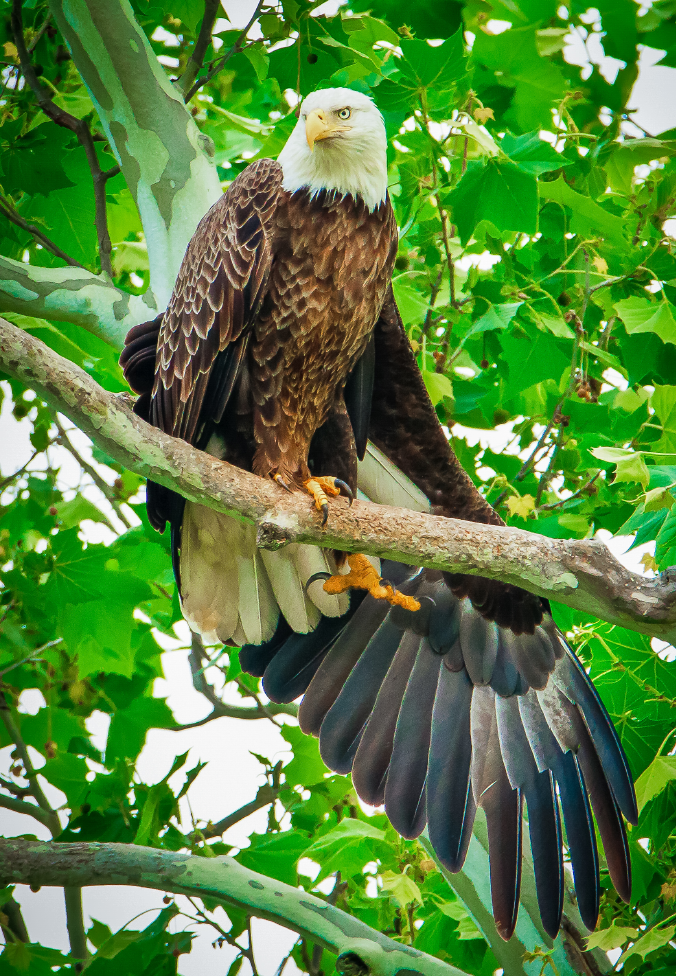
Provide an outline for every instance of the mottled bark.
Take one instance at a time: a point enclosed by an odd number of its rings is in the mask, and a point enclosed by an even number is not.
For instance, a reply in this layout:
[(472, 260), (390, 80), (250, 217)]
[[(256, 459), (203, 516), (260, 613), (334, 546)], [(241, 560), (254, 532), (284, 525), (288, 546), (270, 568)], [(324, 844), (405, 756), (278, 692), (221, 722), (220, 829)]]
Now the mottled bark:
[(248, 870), (228, 856), (207, 858), (131, 845), (108, 843), (53, 844), (18, 840), (0, 840), (0, 884), (19, 883), (40, 886), (130, 885), (212, 899), (239, 908), (251, 916), (267, 919), (292, 930), (338, 955), (337, 971), (359, 971), (379, 976), (418, 976), (463, 976), (460, 970), (424, 953), (388, 938), (347, 913), (302, 890)]

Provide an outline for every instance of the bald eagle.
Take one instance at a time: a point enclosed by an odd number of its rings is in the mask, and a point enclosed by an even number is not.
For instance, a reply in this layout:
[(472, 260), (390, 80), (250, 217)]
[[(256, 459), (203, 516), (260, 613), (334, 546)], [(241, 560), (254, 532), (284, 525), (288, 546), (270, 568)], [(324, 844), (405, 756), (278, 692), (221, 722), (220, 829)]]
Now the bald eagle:
[[(579, 909), (586, 927), (594, 929), (599, 910), (599, 865), (592, 810), (604, 845), (609, 873), (622, 899), (630, 899), (630, 865), (623, 817), (636, 824), (636, 800), (628, 764), (610, 718), (584, 669), (556, 626), (546, 600), (517, 587), (486, 579), (426, 570), (293, 544), (275, 552), (256, 549), (254, 527), (184, 500), (161, 486), (148, 483), (149, 521), (160, 531), (170, 522), (174, 567), (186, 620), (204, 638), (239, 647), (243, 669), (261, 677), (268, 698), (286, 703), (303, 696), (298, 719), (304, 731), (317, 736), (327, 767), (348, 774), (362, 800), (383, 807), (396, 830), (411, 839), (426, 827), (440, 863), (457, 872), (464, 862), (477, 807), (483, 807), (487, 821), (493, 910), (499, 933), (509, 939), (517, 921), (522, 857), (522, 812), (525, 799), (542, 926), (552, 938), (560, 928), (564, 886), (561, 816), (565, 825)], [(201, 221), (184, 257), (169, 306), (156, 320), (130, 330), (122, 361), (129, 384), (140, 394), (135, 410), (160, 429), (292, 491), (307, 491), (326, 521), (331, 496), (364, 492), (370, 499), (483, 523), (503, 524), (456, 460), (426, 392), (393, 297), (391, 281), (398, 231), (387, 190), (386, 134), (382, 117), (370, 97), (341, 88), (313, 92), (301, 105), (297, 123), (277, 162), (265, 158), (249, 164)]]

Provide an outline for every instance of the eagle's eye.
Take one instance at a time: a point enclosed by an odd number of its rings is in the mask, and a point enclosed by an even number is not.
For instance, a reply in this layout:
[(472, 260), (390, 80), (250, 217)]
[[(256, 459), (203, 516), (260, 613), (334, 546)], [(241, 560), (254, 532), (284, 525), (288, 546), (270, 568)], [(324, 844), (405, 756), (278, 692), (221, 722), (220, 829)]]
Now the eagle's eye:
[(338, 117), (342, 120), (346, 120), (350, 118), (351, 112), (350, 108), (342, 108), (338, 113)]

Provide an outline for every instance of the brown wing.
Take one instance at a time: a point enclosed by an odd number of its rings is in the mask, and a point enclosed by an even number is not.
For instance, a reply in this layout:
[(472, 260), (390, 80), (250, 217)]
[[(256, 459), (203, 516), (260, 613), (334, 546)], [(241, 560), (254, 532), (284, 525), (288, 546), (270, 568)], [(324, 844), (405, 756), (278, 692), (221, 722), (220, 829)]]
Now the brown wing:
[(249, 165), (201, 221), (187, 249), (159, 334), (150, 421), (165, 432), (194, 443), (199, 435), (208, 390), (208, 407), (215, 420), (220, 419), (238, 372), (248, 329), (255, 318), (266, 290), (272, 260), (276, 209), (281, 191), (282, 169), (276, 161), (264, 159)]
[[(403, 473), (407, 475), (429, 498), (435, 512), (449, 517), (497, 525), (505, 523), (479, 492), (456, 458), (443, 431), (427, 392), (403, 326), (393, 294), (390, 290), (375, 330), (375, 366), (369, 437)], [(515, 633), (530, 632), (541, 622), (547, 602), (521, 588), (475, 576), (443, 574), (456, 597), (469, 596), (476, 609), (486, 618), (513, 629)]]

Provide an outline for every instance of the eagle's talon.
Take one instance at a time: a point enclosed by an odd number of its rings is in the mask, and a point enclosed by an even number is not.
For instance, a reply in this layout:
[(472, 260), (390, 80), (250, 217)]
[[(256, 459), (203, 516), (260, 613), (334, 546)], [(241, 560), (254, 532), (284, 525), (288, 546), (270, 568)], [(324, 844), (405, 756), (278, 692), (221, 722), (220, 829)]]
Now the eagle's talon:
[(273, 480), (288, 492), (292, 493), (293, 489), (284, 479), (281, 474), (278, 473), (273, 476)]
[(420, 609), (420, 603), (414, 598), (401, 593), (395, 589), (388, 580), (379, 578), (378, 573), (365, 555), (361, 554), (351, 554), (347, 556), (350, 570), (347, 574), (338, 574), (326, 580), (323, 587), (326, 592), (333, 594), (339, 594), (347, 591), (352, 588), (365, 589), (374, 599), (384, 599), (393, 606), (400, 606), (407, 610), (415, 611)]
[(325, 571), (321, 571), (314, 574), (306, 581), (305, 588), (306, 593), (311, 585), (316, 582), (320, 580), (325, 581), (331, 579), (331, 574)]
[(328, 503), (324, 503), (321, 507), (322, 517), (322, 528), (326, 525), (328, 521), (328, 516), (329, 512)]
[(354, 495), (350, 487), (347, 483), (340, 479), (335, 478), (331, 480), (333, 480), (335, 487), (339, 489), (341, 494), (345, 495), (349, 501), (349, 505), (351, 506), (354, 500)]

